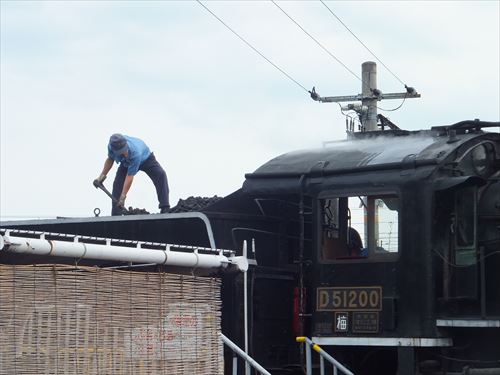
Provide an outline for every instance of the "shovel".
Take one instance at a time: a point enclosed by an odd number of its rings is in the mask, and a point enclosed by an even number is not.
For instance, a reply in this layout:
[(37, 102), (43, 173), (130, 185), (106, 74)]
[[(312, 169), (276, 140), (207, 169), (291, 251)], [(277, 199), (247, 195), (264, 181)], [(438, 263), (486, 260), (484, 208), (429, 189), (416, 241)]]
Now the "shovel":
[(118, 200), (114, 197), (112, 195), (97, 178), (93, 182), (93, 184), (95, 187), (100, 189), (110, 197), (115, 204), (119, 203), (118, 202)]
[[(149, 214), (149, 212), (143, 209), (139, 209), (130, 207), (128, 209), (126, 208), (122, 208), (122, 214), (125, 215), (145, 214)], [(96, 180), (93, 181), (93, 185), (97, 188), (101, 189), (104, 193), (110, 197), (115, 204), (118, 204), (118, 200), (114, 197), (112, 195), (105, 187), (103, 184), (96, 179)]]

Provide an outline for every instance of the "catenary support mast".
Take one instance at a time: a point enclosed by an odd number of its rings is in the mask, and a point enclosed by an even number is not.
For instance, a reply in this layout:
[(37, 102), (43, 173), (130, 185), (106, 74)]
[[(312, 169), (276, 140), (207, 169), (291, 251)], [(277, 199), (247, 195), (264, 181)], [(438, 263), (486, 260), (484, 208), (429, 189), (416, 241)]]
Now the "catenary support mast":
[(366, 131), (377, 131), (377, 94), (381, 93), (377, 90), (377, 68), (375, 62), (364, 62), (362, 65), (362, 109), (365, 108), (360, 114), (361, 123), (362, 123)]
[(383, 100), (397, 99), (418, 98), (422, 96), (413, 88), (405, 85), (406, 93), (382, 93), (377, 87), (377, 68), (375, 62), (368, 61), (362, 64), (362, 93), (357, 95), (344, 96), (322, 97), (317, 94), (314, 89), (310, 92), (313, 99), (320, 102), (334, 102), (338, 103), (343, 102), (362, 102), (360, 103), (351, 103), (341, 109), (346, 110), (353, 110), (358, 113), (362, 126), (362, 131), (377, 131), (377, 108), (377, 102)]

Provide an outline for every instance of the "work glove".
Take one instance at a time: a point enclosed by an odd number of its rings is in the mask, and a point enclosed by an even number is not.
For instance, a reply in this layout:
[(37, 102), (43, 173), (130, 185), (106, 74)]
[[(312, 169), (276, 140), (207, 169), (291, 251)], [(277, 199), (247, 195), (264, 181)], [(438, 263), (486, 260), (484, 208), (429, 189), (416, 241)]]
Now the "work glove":
[(107, 176), (103, 174), (99, 174), (101, 175), (96, 179), (93, 181), (93, 185), (97, 188), (101, 185), (102, 185), (103, 181), (105, 180)]
[(118, 201), (117, 206), (120, 208), (124, 209), (125, 205), (126, 194), (125, 196), (125, 194), (121, 194), (121, 195)]

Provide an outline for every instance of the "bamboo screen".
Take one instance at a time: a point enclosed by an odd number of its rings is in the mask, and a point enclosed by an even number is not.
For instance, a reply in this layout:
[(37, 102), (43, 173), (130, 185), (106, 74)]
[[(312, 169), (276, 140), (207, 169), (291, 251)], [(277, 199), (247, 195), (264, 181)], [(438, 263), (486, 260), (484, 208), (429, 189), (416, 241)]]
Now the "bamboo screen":
[(128, 374), (223, 374), (223, 350), (220, 338), (220, 279), (160, 273), (148, 273), (50, 265), (38, 266), (12, 266), (0, 265), (0, 374), (12, 375), (39, 374)]

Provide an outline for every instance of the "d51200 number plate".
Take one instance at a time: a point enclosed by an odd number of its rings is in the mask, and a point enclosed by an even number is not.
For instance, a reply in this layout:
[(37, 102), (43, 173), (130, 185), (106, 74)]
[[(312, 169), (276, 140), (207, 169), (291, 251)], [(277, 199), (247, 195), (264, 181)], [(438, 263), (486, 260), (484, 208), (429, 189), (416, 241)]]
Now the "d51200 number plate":
[(358, 310), (367, 311), (382, 311), (382, 288), (379, 286), (371, 286), (369, 287), (325, 287), (317, 288), (317, 311), (333, 311), (337, 310), (348, 311), (354, 311)]

